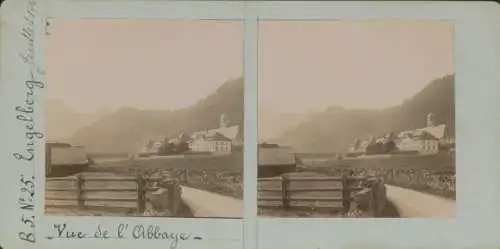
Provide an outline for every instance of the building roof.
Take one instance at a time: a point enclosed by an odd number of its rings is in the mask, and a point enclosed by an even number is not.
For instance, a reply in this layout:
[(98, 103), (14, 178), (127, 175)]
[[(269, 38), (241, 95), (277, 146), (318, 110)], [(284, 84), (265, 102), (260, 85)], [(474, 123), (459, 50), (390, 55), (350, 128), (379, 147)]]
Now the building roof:
[(201, 140), (205, 139), (206, 131), (205, 133), (203, 132), (198, 132), (194, 133), (191, 137), (192, 137), (192, 140)]
[(296, 165), (297, 163), (295, 156), (289, 148), (283, 148), (280, 147), (276, 148), (259, 148), (258, 152), (259, 156), (259, 160), (258, 162), (259, 166), (265, 166), (288, 165)]
[(239, 126), (235, 125), (235, 126), (216, 128), (218, 129), (211, 129), (204, 131), (200, 131), (193, 133), (191, 137), (196, 140), (201, 138), (208, 134), (214, 133), (218, 133), (222, 135), (230, 140), (234, 140), (237, 138), (239, 131)]
[(442, 139), (445, 137), (446, 133), (446, 125), (444, 124), (441, 125), (428, 127), (427, 127), (415, 130), (418, 131), (424, 131), (428, 133), (437, 139)]
[(47, 140), (46, 143), (46, 145), (50, 146), (52, 148), (59, 147), (63, 147), (65, 148), (70, 147), (72, 146), (68, 143), (58, 141), (54, 140)]
[(192, 140), (191, 136), (187, 135), (186, 133), (182, 132), (179, 136), (178, 138), (180, 140), (178, 141), (187, 142), (189, 141)]
[(398, 138), (402, 138), (407, 137), (414, 139), (424, 139), (426, 140), (435, 139), (439, 140), (444, 138), (446, 135), (446, 125), (442, 124), (442, 125), (426, 127), (410, 131), (405, 131), (398, 134)]
[(163, 144), (163, 142), (158, 141), (157, 143), (156, 141), (150, 149), (150, 151), (155, 152), (157, 152), (159, 149)]
[(424, 130), (417, 130), (412, 134), (411, 138), (413, 139), (424, 140), (436, 140), (439, 139), (433, 136), (433, 135), (428, 132)]
[(210, 141), (233, 141), (220, 133), (212, 131), (207, 134), (206, 133), (205, 140)]
[(84, 148), (78, 147), (55, 147), (51, 149), (51, 165), (81, 165), (89, 163), (88, 156)]

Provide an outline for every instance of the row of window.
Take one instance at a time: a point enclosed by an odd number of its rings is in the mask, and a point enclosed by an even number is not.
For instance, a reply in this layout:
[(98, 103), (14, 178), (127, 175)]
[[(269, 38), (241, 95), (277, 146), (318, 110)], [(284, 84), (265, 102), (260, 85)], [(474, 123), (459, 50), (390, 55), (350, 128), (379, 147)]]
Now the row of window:
[(423, 141), (420, 145), (421, 150), (426, 151), (437, 151), (438, 149), (438, 142), (434, 141)]
[(199, 143), (194, 145), (191, 149), (197, 151), (220, 152), (230, 152), (231, 150), (231, 143), (229, 142), (221, 142), (217, 141), (215, 142)]
[(399, 148), (405, 150), (419, 150), (430, 151), (434, 151), (439, 149), (439, 145), (438, 142), (434, 141), (421, 141), (417, 143), (411, 142), (407, 142), (401, 143), (399, 144)]

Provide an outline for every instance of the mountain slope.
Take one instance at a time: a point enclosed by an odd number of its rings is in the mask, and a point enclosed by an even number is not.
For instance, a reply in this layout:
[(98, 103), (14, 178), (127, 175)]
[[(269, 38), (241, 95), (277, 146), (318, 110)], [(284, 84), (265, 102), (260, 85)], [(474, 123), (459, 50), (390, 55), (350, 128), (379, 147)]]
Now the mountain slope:
[(106, 110), (93, 114), (89, 114), (79, 113), (67, 107), (63, 101), (59, 99), (49, 99), (45, 102), (46, 108), (46, 135), (49, 139), (54, 140), (64, 140), (68, 138), (75, 132), (79, 129), (92, 123), (95, 122), (104, 115), (106, 114)]
[(454, 75), (448, 75), (441, 78), (434, 80), (418, 93), (411, 98), (400, 105), (382, 110), (375, 110), (347, 109), (340, 107), (331, 107), (324, 112), (313, 115), (309, 120), (300, 124), (294, 129), (288, 131), (278, 138), (269, 142), (289, 145), (293, 146), (295, 150), (303, 152), (345, 152), (352, 141), (357, 138), (365, 139), (371, 135), (380, 135), (392, 131), (396, 132), (424, 127), (426, 121), (425, 117), (427, 113), (431, 112), (435, 115), (435, 119), (438, 124), (445, 124), (449, 125), (451, 134), (454, 134)]
[(97, 122), (81, 129), (72, 136), (69, 142), (85, 146), (89, 151), (94, 152), (112, 153), (121, 152), (133, 152), (139, 150), (143, 145), (145, 140), (150, 138), (157, 139), (167, 136), (171, 137), (179, 135), (182, 132), (190, 133), (208, 128), (214, 128), (219, 126), (219, 118), (222, 113), (226, 113), (232, 125), (239, 125), (242, 132), (243, 116), (243, 94), (244, 86), (242, 77), (237, 79), (228, 81), (218, 88), (214, 93), (199, 101), (191, 107), (177, 110), (140, 110), (130, 107), (121, 108), (117, 111), (102, 118)]
[(285, 132), (296, 127), (299, 124), (309, 119), (312, 114), (310, 113), (291, 113), (281, 114), (268, 109), (265, 109), (260, 117), (261, 118), (260, 122), (265, 129), (259, 129), (259, 141), (264, 142), (281, 136)]

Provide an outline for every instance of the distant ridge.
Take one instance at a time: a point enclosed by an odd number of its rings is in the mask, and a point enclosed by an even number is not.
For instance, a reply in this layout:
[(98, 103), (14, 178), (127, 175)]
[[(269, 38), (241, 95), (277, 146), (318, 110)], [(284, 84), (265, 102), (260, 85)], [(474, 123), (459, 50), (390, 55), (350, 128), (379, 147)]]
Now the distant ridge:
[(342, 107), (330, 107), (325, 111), (314, 115), (306, 121), (287, 131), (277, 138), (267, 141), (271, 143), (277, 143), (281, 145), (290, 145), (298, 152), (313, 152), (317, 153), (344, 152), (348, 149), (349, 144), (353, 142), (355, 138), (365, 139), (372, 135), (380, 135), (392, 131), (396, 132), (420, 128), (425, 126), (425, 115), (432, 111), (438, 124), (445, 124), (449, 126), (451, 135), (455, 133), (455, 118), (454, 75), (446, 75), (431, 82), (411, 98), (400, 105), (381, 110), (359, 109), (346, 109)]
[(65, 140), (71, 136), (79, 129), (99, 120), (103, 116), (109, 113), (107, 110), (102, 110), (94, 114), (88, 114), (80, 113), (68, 107), (62, 100), (53, 98), (48, 98), (45, 103), (46, 115), (46, 135), (48, 139), (55, 140)]
[(171, 137), (177, 136), (182, 132), (190, 134), (197, 131), (202, 131), (209, 128), (215, 128), (219, 127), (219, 119), (222, 113), (226, 114), (233, 125), (238, 125), (241, 133), (243, 133), (243, 102), (244, 96), (243, 92), (244, 88), (243, 78), (239, 78), (225, 82), (215, 92), (188, 108), (176, 110), (141, 110), (130, 107), (125, 107), (102, 117), (99, 121), (82, 128), (73, 134), (69, 140), (73, 144), (83, 145), (91, 152), (114, 153), (139, 151), (146, 139), (159, 139), (166, 136)]

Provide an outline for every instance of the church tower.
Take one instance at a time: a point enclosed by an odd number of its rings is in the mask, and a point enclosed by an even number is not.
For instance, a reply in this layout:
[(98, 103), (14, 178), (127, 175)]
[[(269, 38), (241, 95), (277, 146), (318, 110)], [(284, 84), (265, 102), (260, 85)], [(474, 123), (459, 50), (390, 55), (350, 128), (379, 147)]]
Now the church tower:
[(432, 127), (436, 125), (435, 123), (434, 114), (432, 113), (428, 113), (426, 117), (426, 126), (428, 127)]
[(230, 122), (228, 117), (224, 112), (220, 117), (220, 128), (225, 128), (230, 126)]

